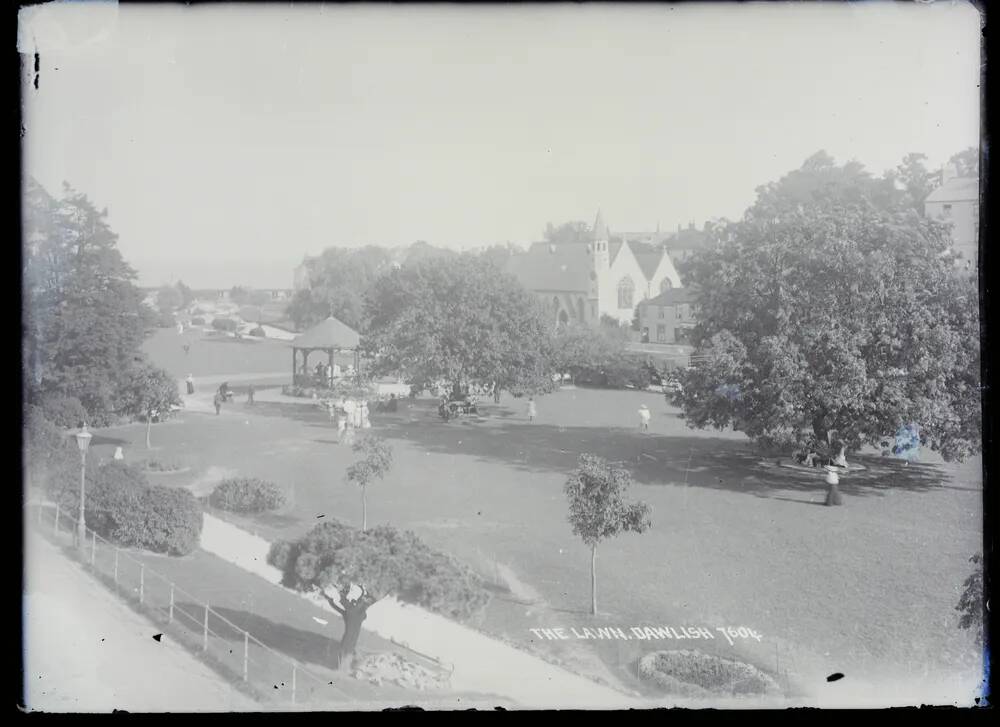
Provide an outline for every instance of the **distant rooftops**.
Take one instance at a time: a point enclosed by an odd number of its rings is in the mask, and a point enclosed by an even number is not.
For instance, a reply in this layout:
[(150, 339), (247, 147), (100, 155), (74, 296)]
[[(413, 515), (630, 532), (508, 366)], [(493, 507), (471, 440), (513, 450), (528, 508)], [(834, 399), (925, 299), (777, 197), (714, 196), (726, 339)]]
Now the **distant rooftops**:
[(974, 177), (953, 177), (928, 195), (925, 202), (958, 202), (979, 201), (979, 179)]

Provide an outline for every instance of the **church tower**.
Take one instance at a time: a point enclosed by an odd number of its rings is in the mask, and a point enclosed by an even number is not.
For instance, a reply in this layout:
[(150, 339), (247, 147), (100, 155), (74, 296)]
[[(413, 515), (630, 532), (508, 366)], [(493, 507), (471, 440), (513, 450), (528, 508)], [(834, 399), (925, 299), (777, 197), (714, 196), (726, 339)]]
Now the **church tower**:
[(591, 235), (591, 253), (593, 258), (595, 271), (604, 271), (608, 269), (610, 264), (608, 247), (610, 234), (608, 227), (605, 222), (601, 211), (598, 210)]

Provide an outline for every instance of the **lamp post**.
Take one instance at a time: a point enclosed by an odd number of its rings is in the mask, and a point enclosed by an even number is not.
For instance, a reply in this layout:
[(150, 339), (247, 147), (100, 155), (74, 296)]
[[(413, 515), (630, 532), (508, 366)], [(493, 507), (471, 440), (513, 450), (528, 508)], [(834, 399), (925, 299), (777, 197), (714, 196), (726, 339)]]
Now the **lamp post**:
[(85, 479), (86, 455), (92, 436), (87, 430), (85, 422), (83, 428), (75, 435), (81, 455), (80, 499), (78, 525), (77, 532), (78, 547), (82, 553), (86, 542), (85, 508)]

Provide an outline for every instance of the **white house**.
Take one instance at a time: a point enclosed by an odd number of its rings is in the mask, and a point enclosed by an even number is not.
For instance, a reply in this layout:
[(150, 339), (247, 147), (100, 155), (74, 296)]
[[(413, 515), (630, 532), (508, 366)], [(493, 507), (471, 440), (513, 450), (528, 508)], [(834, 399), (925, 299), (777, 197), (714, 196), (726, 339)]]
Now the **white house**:
[(953, 248), (962, 257), (964, 268), (975, 270), (978, 263), (979, 215), (979, 179), (974, 177), (957, 177), (954, 165), (947, 165), (942, 172), (942, 184), (927, 197), (924, 204), (925, 217), (950, 224)]

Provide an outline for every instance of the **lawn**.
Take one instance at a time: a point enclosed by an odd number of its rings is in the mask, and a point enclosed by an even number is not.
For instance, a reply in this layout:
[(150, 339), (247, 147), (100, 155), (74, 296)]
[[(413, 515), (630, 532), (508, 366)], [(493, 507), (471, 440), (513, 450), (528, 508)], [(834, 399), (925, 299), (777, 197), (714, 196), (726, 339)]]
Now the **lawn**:
[[(397, 461), (388, 479), (369, 488), (369, 521), (406, 527), (509, 587), (496, 595), (479, 627), (522, 647), (543, 652), (597, 678), (634, 687), (634, 658), (655, 648), (694, 648), (742, 658), (788, 678), (792, 688), (807, 691), (833, 671), (873, 683), (876, 679), (934, 680), (977, 664), (967, 633), (957, 630), (954, 607), (972, 555), (981, 548), (981, 460), (954, 467), (932, 462), (907, 465), (874, 457), (860, 458), (870, 468), (863, 474), (841, 479), (844, 507), (824, 508), (821, 477), (761, 465), (737, 432), (690, 431), (661, 397), (650, 394), (579, 389), (562, 391), (539, 400), (537, 421), (530, 425), (523, 416), (524, 400), (505, 399), (478, 421), (439, 422), (429, 401), (417, 401), (394, 415), (375, 415), (373, 431), (393, 441)], [(258, 403), (253, 409), (237, 403), (218, 417), (190, 413), (153, 431), (158, 453), (192, 469), (155, 480), (189, 486), (210, 468), (271, 479), (287, 489), (291, 502), (284, 512), (255, 519), (251, 526), (267, 538), (292, 537), (306, 531), (322, 516), (360, 522), (359, 493), (343, 481), (350, 456), (323, 414), (306, 406)], [(569, 531), (562, 485), (581, 451), (627, 461), (636, 481), (633, 493), (653, 506), (653, 529), (641, 536), (627, 535), (601, 545), (598, 552), (599, 616), (589, 617), (589, 550)], [(538, 641), (528, 629), (597, 626), (749, 627), (761, 633), (762, 639), (684, 641)], [(141, 428), (129, 427), (100, 433), (94, 448), (105, 457), (122, 441), (133, 456), (141, 459)], [(645, 402), (655, 414), (648, 435), (637, 432), (637, 408)]]

